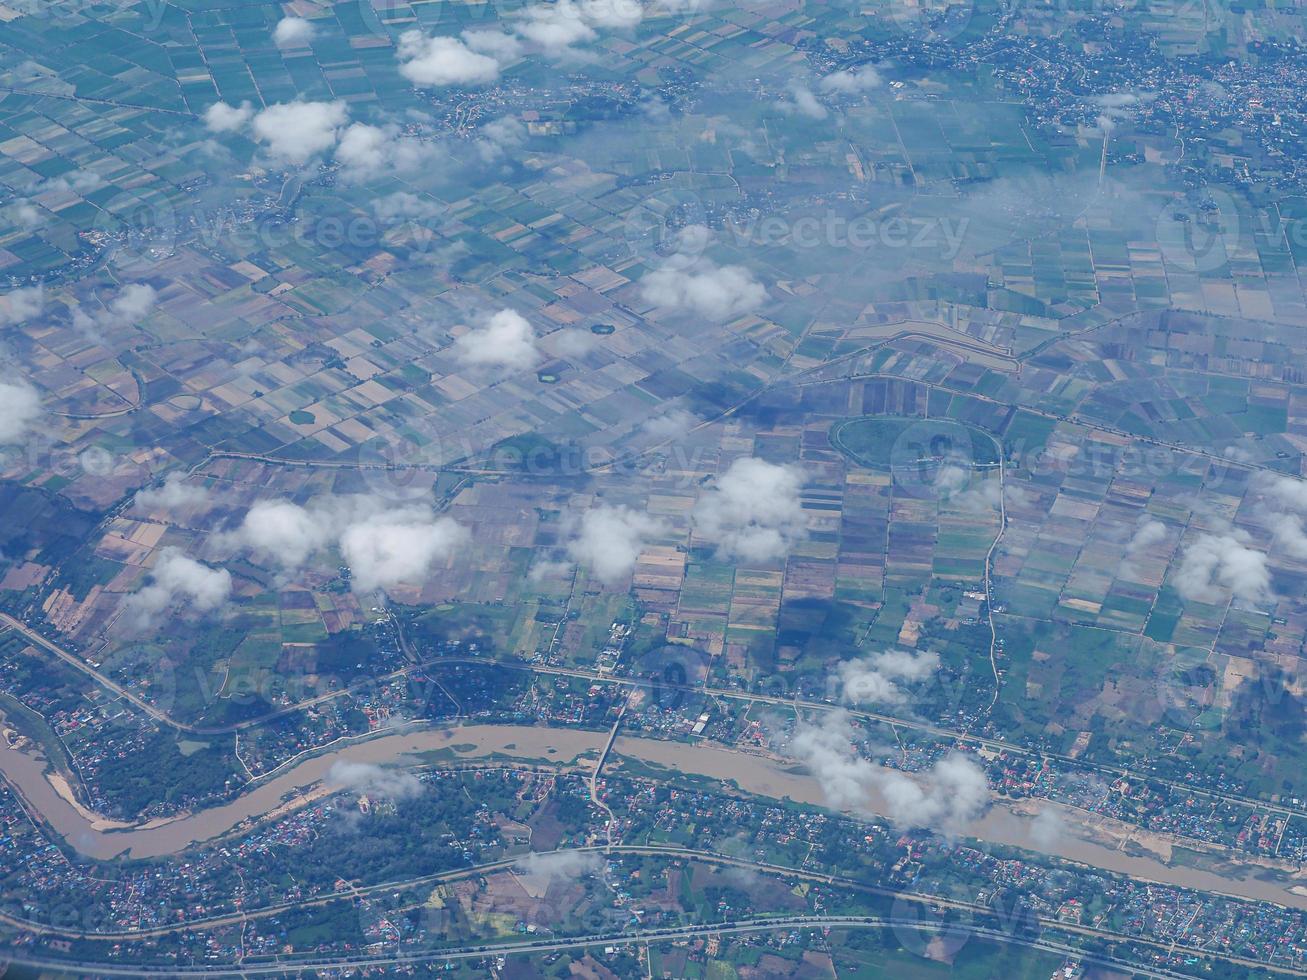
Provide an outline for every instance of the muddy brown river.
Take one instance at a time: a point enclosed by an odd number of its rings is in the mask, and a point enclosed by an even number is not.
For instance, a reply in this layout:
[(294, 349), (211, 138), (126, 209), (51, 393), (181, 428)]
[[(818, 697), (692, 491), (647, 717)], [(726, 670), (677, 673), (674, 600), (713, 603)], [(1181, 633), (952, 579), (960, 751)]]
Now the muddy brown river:
[[(603, 733), (529, 726), (471, 724), (380, 736), (298, 762), (230, 802), (170, 819), (132, 827), (113, 823), (80, 807), (31, 747), (13, 748), (0, 738), (0, 772), (17, 789), (30, 809), (80, 853), (104, 861), (121, 855), (142, 858), (167, 856), (226, 834), (253, 821), (287, 812), (343, 787), (330, 778), (332, 765), (340, 761), (386, 765), (405, 765), (484, 760), (491, 755), (522, 763), (540, 763), (589, 771), (607, 738)], [(1062, 817), (1065, 829), (1052, 840), (1031, 833), (1031, 817), (1018, 805), (999, 800), (964, 833), (987, 843), (1020, 847), (1136, 878), (1306, 909), (1307, 895), (1289, 889), (1307, 887), (1307, 875), (1277, 882), (1267, 870), (1250, 863), (1224, 865), (1221, 873), (1168, 863), (1156, 841), (1148, 842), (1159, 854), (1127, 852), (1119, 847), (1130, 829), (1057, 804), (1039, 803)], [(723, 782), (754, 795), (825, 807), (826, 801), (816, 780), (797, 768), (771, 758), (704, 743), (668, 742), (635, 737), (618, 737), (609, 764), (620, 767), (624, 759)], [(872, 798), (867, 806), (878, 813), (879, 801)], [(439, 761), (423, 754), (441, 752)]]

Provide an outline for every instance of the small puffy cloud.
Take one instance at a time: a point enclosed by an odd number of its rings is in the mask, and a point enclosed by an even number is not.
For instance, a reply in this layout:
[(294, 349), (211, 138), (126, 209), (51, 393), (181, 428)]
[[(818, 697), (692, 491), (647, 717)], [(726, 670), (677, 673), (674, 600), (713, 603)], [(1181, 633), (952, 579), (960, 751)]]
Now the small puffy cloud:
[(403, 220), (426, 221), (442, 216), (445, 209), (443, 205), (409, 192), (398, 191), (372, 200), (372, 208), (378, 220), (386, 224), (394, 224)]
[(643, 21), (644, 11), (642, 4), (636, 0), (580, 0), (579, 4), (581, 15), (587, 22), (601, 28), (616, 29), (632, 29)]
[(333, 763), (323, 780), (329, 787), (346, 789), (356, 793), (380, 796), (394, 800), (416, 797), (422, 793), (422, 783), (413, 773), (401, 769), (385, 768), (375, 764), (341, 759)]
[(41, 284), (35, 286), (18, 288), (0, 296), (0, 326), (9, 326), (25, 322), (41, 314), (44, 309), (44, 288)]
[(917, 682), (930, 676), (939, 668), (939, 656), (930, 650), (916, 654), (906, 651), (892, 650), (857, 660), (842, 662), (836, 670), (836, 681), (840, 700), (848, 704), (899, 705), (907, 703), (908, 695), (899, 687), (900, 682)]
[(825, 118), (828, 114), (827, 108), (818, 100), (816, 96), (807, 85), (795, 80), (788, 88), (788, 100), (781, 100), (776, 107), (787, 113), (797, 113), (808, 118), (819, 120)]
[(0, 381), (0, 445), (11, 444), (21, 441), (33, 427), (41, 414), (40, 396), (36, 389), (25, 380), (19, 379), (11, 381)]
[(343, 176), (357, 182), (414, 173), (433, 158), (435, 151), (434, 146), (414, 138), (404, 138), (396, 126), (381, 127), (355, 122), (342, 132), (334, 157), (341, 164)]
[(479, 132), (476, 144), (478, 154), (487, 163), (495, 162), (522, 145), (527, 137), (526, 127), (513, 116), (503, 116), (484, 125)]
[(746, 561), (767, 561), (784, 556), (806, 533), (806, 521), (799, 494), (805, 478), (797, 467), (773, 464), (756, 458), (741, 458), (734, 461), (725, 473), (718, 478), (714, 487), (703, 493), (692, 512), (696, 531), (704, 538), (717, 544), (723, 554)]
[(516, 25), (516, 33), (550, 57), (563, 57), (575, 54), (573, 46), (594, 40), (598, 36), (587, 17), (583, 6), (570, 0), (557, 0), (553, 3), (542, 3), (534, 5), (525, 11), (522, 22)]
[(1276, 545), (1297, 560), (1307, 560), (1307, 531), (1304, 527), (1304, 518), (1307, 514), (1307, 481), (1276, 474), (1259, 476), (1254, 485), (1261, 495), (1257, 511), (1263, 522), (1272, 532)]
[(766, 290), (745, 267), (737, 265), (719, 266), (706, 257), (690, 262), (680, 255), (645, 275), (640, 282), (642, 299), (649, 304), (671, 310), (688, 312), (716, 322), (733, 319), (761, 306), (767, 298)]
[(343, 101), (330, 102), (297, 102), (276, 104), (257, 113), (252, 119), (252, 132), (255, 139), (266, 146), (274, 161), (280, 164), (300, 166), (334, 147), (348, 118), (348, 109)]
[(138, 491), (134, 498), (134, 505), (148, 511), (172, 511), (207, 507), (212, 502), (209, 491), (202, 485), (188, 482), (184, 474), (172, 473), (167, 476), (162, 484)]
[(232, 531), (215, 536), (215, 546), (222, 551), (246, 551), (258, 560), (285, 570), (299, 569), (321, 550), (331, 545), (339, 533), (339, 508), (324, 503), (309, 507), (282, 500), (266, 500), (255, 503), (246, 513), (240, 525)]
[(1129, 541), (1126, 551), (1128, 557), (1135, 557), (1166, 538), (1166, 528), (1165, 523), (1142, 514)]
[(1266, 555), (1249, 547), (1249, 535), (1241, 529), (1230, 528), (1220, 533), (1198, 532), (1189, 543), (1182, 555), (1173, 577), (1174, 584), (1181, 597), (1187, 600), (1208, 603), (1224, 602), (1229, 596), (1249, 602), (1264, 602), (1273, 597)]
[(274, 43), (280, 47), (298, 47), (306, 45), (311, 41), (315, 33), (314, 25), (308, 20), (300, 17), (290, 16), (281, 19), (275, 27), (273, 37)]
[(494, 59), (502, 66), (519, 58), (522, 53), (522, 42), (512, 35), (496, 30), (475, 30), (462, 32), (462, 42), (471, 50)]
[(882, 766), (862, 756), (857, 748), (853, 727), (844, 711), (830, 712), (817, 724), (800, 724), (791, 743), (791, 754), (812, 772), (831, 806), (867, 814), (879, 812), (897, 825), (908, 828), (926, 828), (945, 833), (957, 833), (982, 813), (991, 798), (985, 773), (975, 761), (960, 752), (950, 752), (928, 769), (911, 775)]
[(486, 84), (499, 79), (501, 64), (496, 57), (472, 49), (463, 39), (441, 36), (428, 36), (417, 30), (403, 32), (400, 38), (397, 53), (400, 63), (399, 73), (415, 85), (421, 87), (433, 87)]
[(911, 776), (895, 770), (883, 769), (877, 786), (885, 802), (886, 816), (897, 825), (908, 827), (925, 827), (939, 832), (951, 834), (959, 833), (983, 812), (992, 797), (984, 770), (970, 757), (955, 751), (947, 754), (929, 769)]
[(253, 116), (253, 108), (249, 102), (244, 100), (239, 107), (234, 107), (220, 100), (207, 108), (203, 116), (206, 127), (210, 132), (219, 133), (227, 133), (240, 131), (249, 123)]
[(584, 876), (598, 873), (605, 866), (602, 857), (596, 852), (573, 850), (546, 852), (533, 852), (522, 857), (515, 868), (519, 874), (533, 878), (541, 886), (546, 887), (556, 881), (571, 881)]
[[(973, 474), (972, 466), (960, 462), (946, 461), (937, 470), (933, 483), (941, 499), (947, 501), (950, 506), (972, 513), (981, 514), (999, 509), (1002, 503), (999, 479), (984, 479), (980, 474)], [(973, 477), (977, 481), (973, 487)]]
[(556, 0), (551, 3), (539, 3), (527, 8), (513, 26), (514, 33), (527, 45), (551, 58), (572, 58), (579, 56), (576, 46), (591, 42), (598, 37), (598, 29), (630, 29), (640, 25), (645, 12), (639, 0)]
[(151, 572), (148, 584), (128, 597), (123, 606), (124, 614), (132, 625), (140, 630), (157, 624), (159, 616), (174, 605), (182, 605), (201, 613), (214, 612), (226, 604), (231, 594), (231, 575), (226, 569), (213, 568), (188, 557), (178, 549), (169, 547), (162, 550)]
[(81, 195), (104, 186), (105, 182), (98, 174), (85, 170), (77, 170), (70, 173), (44, 181), (37, 187), (40, 193), (56, 192), (65, 193), (74, 193)]
[(631, 572), (648, 539), (664, 531), (662, 523), (650, 516), (622, 506), (601, 506), (587, 511), (581, 522), (578, 536), (568, 545), (569, 556), (590, 570), (599, 581), (607, 585), (618, 583)]
[(150, 314), (157, 304), (158, 297), (155, 289), (148, 284), (134, 283), (125, 286), (100, 310), (88, 313), (82, 308), (73, 310), (73, 325), (81, 331), (93, 334), (103, 330), (110, 330), (137, 324)]
[(882, 84), (882, 79), (878, 71), (869, 64), (857, 68), (832, 72), (821, 79), (819, 85), (820, 90), (826, 93), (840, 95), (856, 95), (877, 88)]
[(641, 431), (655, 439), (662, 441), (680, 438), (685, 435), (700, 422), (699, 418), (684, 408), (672, 408), (659, 415), (653, 416), (645, 420), (641, 427)]
[(124, 286), (108, 305), (108, 313), (119, 323), (136, 323), (151, 313), (157, 303), (157, 291), (148, 284), (137, 283)]
[(237, 527), (214, 536), (214, 547), (222, 554), (244, 552), (269, 566), (288, 573), (303, 567), (330, 549), (336, 547), (351, 570), (354, 587), (362, 592), (390, 588), (402, 584), (419, 584), (436, 561), (443, 559), (466, 538), (466, 530), (450, 518), (437, 518), (427, 506), (388, 507), (383, 500), (362, 494), (320, 497), (303, 506), (287, 500), (260, 501), (251, 507)]
[(375, 514), (351, 525), (340, 536), (340, 550), (351, 570), (354, 588), (359, 591), (388, 590), (401, 585), (420, 585), (437, 562), (444, 560), (469, 538), (467, 530), (451, 518), (435, 516), (416, 507)]
[(499, 368), (518, 370), (529, 368), (537, 362), (539, 355), (536, 344), (536, 334), (530, 323), (513, 309), (503, 309), (490, 316), (480, 324), (457, 338), (453, 350), (460, 362), (467, 366)]
[(533, 564), (528, 574), (529, 581), (538, 582), (547, 579), (571, 576), (575, 566), (568, 562), (543, 560)]
[(1050, 852), (1060, 843), (1066, 832), (1066, 824), (1058, 813), (1050, 806), (1045, 806), (1040, 809), (1030, 823), (1029, 834), (1032, 843), (1036, 849), (1045, 852)]
[(1146, 556), (1153, 547), (1167, 538), (1166, 525), (1162, 522), (1145, 514), (1141, 514), (1126, 545), (1119, 569), (1119, 575), (1130, 577), (1136, 574), (1135, 562), (1141, 557)]
[(1122, 119), (1128, 118), (1139, 105), (1152, 101), (1156, 97), (1150, 93), (1140, 93), (1119, 92), (1105, 94), (1092, 98), (1090, 102), (1099, 106), (1102, 110), (1097, 119), (1098, 126), (1105, 133), (1110, 133)]
[(599, 338), (590, 331), (579, 328), (566, 328), (556, 332), (548, 338), (549, 344), (558, 356), (572, 359), (585, 356), (599, 345)]
[(45, 224), (45, 216), (41, 209), (31, 202), (24, 200), (18, 200), (0, 211), (0, 225), (8, 224), (27, 231), (33, 230)]

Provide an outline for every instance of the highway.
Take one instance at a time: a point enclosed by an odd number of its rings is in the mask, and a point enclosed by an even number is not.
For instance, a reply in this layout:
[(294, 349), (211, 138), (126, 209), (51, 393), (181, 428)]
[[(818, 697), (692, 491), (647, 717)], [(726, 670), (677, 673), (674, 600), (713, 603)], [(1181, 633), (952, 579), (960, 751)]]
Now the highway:
[[(819, 711), (845, 710), (850, 716), (919, 732), (996, 751), (1054, 761), (1077, 769), (1092, 771), (1108, 777), (1150, 781), (1189, 794), (1232, 804), (1258, 808), (1264, 812), (1307, 818), (1307, 805), (1292, 805), (1208, 789), (1115, 766), (1076, 759), (1066, 755), (934, 725), (917, 719), (847, 707), (829, 702), (761, 694), (729, 688), (675, 684), (661, 679), (658, 684), (670, 690), (786, 708)], [(181, 732), (209, 736), (231, 734), (336, 698), (365, 685), (346, 686), (235, 724), (207, 727), (180, 722), (136, 696), (75, 655), (63, 649), (14, 617), (0, 612), (0, 626), (10, 627), (112, 692), (120, 696), (157, 721)], [(591, 670), (484, 657), (457, 656), (437, 658), (410, 665), (380, 677), (367, 679), (366, 685), (395, 678), (417, 670), (449, 665), (472, 665), (493, 666), (543, 675), (573, 677), (597, 684), (643, 686), (649, 682), (641, 677), (618, 676)]]
[[(19, 957), (14, 961), (49, 968), (78, 968), (108, 975), (220, 976), (282, 973), (301, 970), (381, 966), (579, 948), (596, 945), (644, 944), (704, 936), (808, 928), (901, 928), (969, 934), (1075, 956), (1105, 966), (1127, 966), (1137, 974), (1162, 978), (1191, 976), (1164, 970), (1151, 971), (1109, 957), (1085, 958), (1077, 947), (1048, 937), (1025, 935), (1013, 925), (993, 928), (962, 922), (944, 924), (873, 916), (807, 916), (754, 917), (722, 923), (603, 933), (598, 935), (417, 950), (402, 954), (322, 959), (286, 957), (275, 962), (231, 966), (157, 968)], [(343, 892), (248, 912), (132, 932), (102, 933), (67, 931), (0, 914), (0, 922), (34, 933), (113, 942), (235, 925), (294, 909), (312, 907), (378, 893), (468, 879), (511, 869), (525, 856), (519, 856), (423, 877), (351, 888)], [(694, 861), (716, 866), (735, 867), (970, 914), (1000, 919), (994, 909), (979, 904), (869, 885), (849, 878), (670, 845), (596, 845), (543, 853), (577, 852), (624, 854)], [(1293, 970), (1221, 953), (1040, 918), (1039, 926), (1073, 935), (1213, 959), (1288, 975), (1299, 975)]]

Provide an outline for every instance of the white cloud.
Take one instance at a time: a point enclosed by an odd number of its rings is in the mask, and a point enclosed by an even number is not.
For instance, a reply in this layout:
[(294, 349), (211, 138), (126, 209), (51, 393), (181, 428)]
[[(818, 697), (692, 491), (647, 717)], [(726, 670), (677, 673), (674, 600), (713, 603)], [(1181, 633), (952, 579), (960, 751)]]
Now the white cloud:
[(585, 20), (597, 27), (615, 29), (630, 29), (640, 25), (644, 16), (644, 10), (639, 0), (581, 0), (579, 4), (581, 15)]
[(157, 302), (157, 291), (148, 284), (134, 283), (123, 287), (108, 306), (109, 315), (119, 323), (135, 323), (147, 316), (154, 308)]
[(349, 526), (340, 537), (341, 552), (351, 569), (354, 588), (359, 591), (388, 590), (400, 585), (420, 585), (434, 564), (445, 559), (469, 538), (468, 531), (451, 518), (435, 516), (416, 508), (407, 508), (374, 515)]
[(776, 107), (787, 113), (797, 113), (806, 117), (817, 120), (824, 119), (828, 114), (827, 108), (818, 100), (816, 96), (807, 85), (799, 81), (793, 81), (788, 88), (789, 100), (780, 100)]
[(467, 30), (459, 36), (429, 36), (416, 29), (407, 31), (400, 36), (397, 53), (401, 74), (415, 85), (423, 87), (488, 84), (498, 80), (503, 67), (519, 58), (528, 47), (553, 58), (575, 57), (579, 53), (574, 46), (595, 40), (598, 36), (596, 28), (631, 28), (641, 23), (644, 11), (638, 0), (556, 0), (530, 6), (508, 24), (508, 30)]
[(1146, 555), (1153, 546), (1165, 540), (1167, 536), (1166, 525), (1162, 522), (1145, 514), (1140, 514), (1130, 538), (1126, 545), (1123, 557), (1117, 573), (1127, 578), (1138, 574), (1134, 563), (1139, 558)]
[(253, 115), (253, 108), (249, 102), (244, 100), (239, 107), (234, 107), (224, 102), (220, 101), (208, 107), (203, 116), (205, 124), (208, 130), (215, 133), (224, 133), (240, 131), (248, 124)]
[(823, 77), (818, 86), (823, 92), (842, 95), (850, 95), (862, 93), (878, 87), (882, 84), (882, 79), (878, 71), (868, 64), (854, 69), (837, 71)]
[(225, 555), (244, 551), (259, 561), (284, 572), (297, 571), (335, 546), (350, 569), (355, 589), (366, 592), (407, 584), (420, 584), (430, 567), (466, 539), (467, 531), (451, 518), (438, 518), (429, 507), (419, 505), (392, 508), (379, 498), (361, 494), (319, 497), (302, 506), (286, 500), (260, 501), (251, 507), (237, 527), (214, 536), (214, 548)]
[(1304, 528), (1304, 517), (1307, 513), (1307, 482), (1279, 474), (1271, 475), (1267, 474), (1259, 477), (1253, 485), (1262, 493), (1262, 500), (1258, 509), (1259, 516), (1271, 530), (1276, 544), (1292, 557), (1299, 560), (1307, 559), (1307, 532)]
[(416, 797), (422, 793), (422, 783), (413, 773), (399, 769), (384, 768), (376, 764), (343, 760), (334, 761), (323, 780), (328, 786), (347, 789), (356, 793), (375, 795), (395, 800)]
[(836, 676), (840, 700), (850, 704), (902, 705), (909, 699), (897, 682), (916, 682), (931, 676), (939, 667), (938, 653), (927, 651), (916, 654), (906, 651), (892, 650), (857, 660), (841, 662), (837, 667)]
[(548, 341), (549, 346), (561, 357), (574, 359), (585, 356), (599, 345), (599, 338), (588, 330), (580, 328), (565, 328), (549, 336)]
[(519, 58), (522, 53), (522, 43), (518, 38), (499, 30), (482, 30), (480, 31), (466, 31), (461, 35), (462, 41), (472, 51), (485, 55), (495, 60), (502, 66)]
[(510, 151), (518, 148), (525, 142), (527, 135), (526, 127), (513, 116), (503, 116), (486, 124), (481, 128), (476, 145), (479, 154), (485, 162), (494, 162), (502, 158)]
[(123, 607), (124, 613), (136, 628), (143, 629), (155, 625), (160, 615), (174, 605), (183, 605), (201, 613), (213, 612), (225, 605), (231, 595), (231, 576), (227, 570), (212, 568), (189, 557), (176, 548), (163, 548), (150, 574), (150, 581), (146, 586), (126, 598)]
[(1166, 539), (1166, 528), (1165, 523), (1141, 514), (1126, 550), (1128, 557), (1134, 557), (1145, 552), (1151, 546)]
[(1209, 603), (1223, 602), (1229, 596), (1251, 602), (1262, 602), (1271, 599), (1271, 586), (1266, 555), (1247, 546), (1249, 535), (1241, 529), (1231, 528), (1219, 533), (1198, 532), (1187, 546), (1174, 573), (1174, 584), (1181, 597), (1187, 600)]
[(235, 530), (215, 535), (214, 544), (222, 552), (246, 551), (257, 560), (285, 570), (299, 569), (319, 552), (334, 543), (347, 516), (339, 511), (347, 509), (328, 498), (308, 508), (283, 499), (258, 501), (248, 509), (240, 525)]
[[(985, 479), (983, 474), (973, 473), (971, 465), (958, 462), (944, 461), (937, 471), (933, 483), (941, 498), (952, 506), (971, 513), (981, 514), (1000, 509), (1001, 491), (999, 479)], [(973, 477), (979, 481), (972, 487)]]
[(412, 193), (403, 191), (397, 191), (383, 197), (372, 199), (373, 212), (381, 222), (391, 224), (404, 219), (422, 221), (440, 217), (444, 212), (444, 206), (437, 202), (426, 199)]
[(110, 330), (137, 324), (150, 314), (157, 304), (157, 292), (151, 285), (139, 283), (125, 285), (102, 309), (88, 313), (80, 307), (73, 310), (73, 326), (91, 335), (103, 330)]
[(991, 796), (984, 772), (973, 760), (959, 752), (950, 752), (928, 769), (911, 775), (879, 765), (859, 754), (849, 717), (842, 711), (828, 712), (817, 724), (801, 724), (796, 732), (790, 749), (795, 759), (805, 764), (819, 782), (830, 806), (870, 814), (883, 809), (883, 816), (902, 827), (922, 827), (946, 833), (957, 833), (982, 813)]
[(990, 789), (983, 769), (970, 757), (955, 751), (947, 754), (928, 770), (910, 776), (896, 770), (884, 769), (879, 773), (878, 788), (885, 802), (886, 816), (896, 824), (911, 827), (925, 827), (945, 833), (958, 833), (983, 812), (990, 799)]
[(678, 256), (647, 274), (640, 280), (641, 294), (645, 302), (665, 309), (689, 312), (717, 322), (733, 319), (761, 306), (767, 298), (766, 290), (745, 267), (737, 265), (718, 266), (707, 257), (687, 262), (683, 256)]
[(539, 884), (546, 887), (555, 881), (571, 881), (586, 875), (598, 873), (604, 866), (603, 858), (595, 852), (565, 850), (549, 852), (530, 853), (522, 857), (515, 868), (519, 873), (536, 879)]
[(135, 505), (147, 510), (170, 511), (206, 507), (212, 502), (209, 491), (202, 485), (188, 482), (184, 474), (175, 472), (168, 475), (162, 484), (138, 491), (134, 498)]
[(36, 193), (43, 194), (51, 192), (84, 194), (105, 185), (105, 181), (97, 174), (87, 170), (80, 169), (64, 175), (43, 181), (36, 185)]
[(400, 63), (399, 73), (415, 85), (425, 87), (486, 84), (498, 80), (501, 66), (497, 58), (474, 50), (465, 42), (457, 38), (441, 36), (428, 36), (417, 30), (410, 30), (401, 34), (397, 52)]
[(521, 370), (533, 366), (540, 357), (536, 345), (536, 334), (530, 323), (514, 310), (504, 309), (495, 313), (480, 324), (457, 338), (453, 348), (455, 354), (463, 365)]
[(329, 102), (297, 102), (276, 104), (259, 112), (253, 117), (252, 128), (254, 138), (265, 145), (276, 164), (302, 165), (336, 145), (342, 127), (348, 119), (348, 109), (343, 101)]
[(44, 285), (18, 288), (0, 296), (0, 326), (8, 326), (22, 323), (42, 313), (44, 309)]
[(344, 130), (334, 157), (343, 167), (342, 175), (347, 179), (360, 182), (373, 179), (414, 173), (432, 160), (436, 151), (434, 146), (415, 138), (403, 137), (398, 127), (392, 125), (381, 127), (356, 122)]
[(574, 568), (570, 562), (545, 560), (536, 562), (531, 568), (528, 574), (529, 581), (538, 582), (546, 579), (570, 576)]
[(661, 533), (664, 529), (662, 523), (649, 515), (635, 511), (623, 506), (600, 506), (586, 512), (582, 519), (578, 536), (568, 544), (568, 555), (582, 565), (586, 566), (600, 582), (610, 586), (624, 579), (632, 570), (648, 539)]
[(297, 47), (307, 45), (315, 35), (315, 27), (309, 20), (300, 17), (290, 16), (280, 20), (276, 26), (273, 37), (274, 43), (280, 47)]
[(766, 561), (786, 555), (793, 545), (806, 534), (806, 523), (799, 492), (805, 480), (802, 471), (792, 466), (772, 464), (756, 458), (738, 458), (717, 480), (715, 486), (702, 494), (693, 512), (696, 531), (708, 540), (716, 543), (724, 554), (747, 561)]
[(40, 394), (25, 380), (20, 379), (13, 381), (0, 381), (0, 445), (19, 442), (26, 436), (41, 415)]
[(41, 209), (29, 201), (19, 200), (3, 209), (3, 217), (0, 221), (0, 225), (7, 224), (29, 231), (40, 227), (45, 224), (45, 216)]
[(1048, 805), (1040, 809), (1031, 822), (1029, 830), (1031, 840), (1035, 847), (1044, 852), (1051, 852), (1062, 839), (1066, 831), (1066, 824), (1058, 813)]
[(699, 418), (684, 408), (672, 408), (659, 415), (647, 418), (641, 427), (641, 431), (657, 440), (668, 440), (680, 438), (685, 435), (700, 422)]
[(594, 40), (598, 35), (589, 22), (582, 7), (571, 0), (558, 0), (550, 4), (537, 4), (525, 10), (523, 21), (516, 26), (516, 33), (552, 57), (563, 57), (575, 54), (572, 46)]

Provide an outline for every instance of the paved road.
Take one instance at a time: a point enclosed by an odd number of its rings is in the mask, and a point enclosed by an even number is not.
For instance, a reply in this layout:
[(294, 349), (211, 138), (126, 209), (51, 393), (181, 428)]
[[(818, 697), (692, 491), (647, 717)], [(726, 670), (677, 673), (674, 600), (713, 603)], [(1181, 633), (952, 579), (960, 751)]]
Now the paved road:
[[(943, 925), (922, 920), (868, 916), (765, 916), (731, 922), (609, 933), (594, 936), (418, 950), (403, 955), (295, 960), (228, 967), (158, 969), (20, 958), (14, 960), (38, 966), (86, 969), (109, 975), (214, 976), (367, 966), (384, 966), (446, 959), (451, 960), (617, 944), (662, 942), (702, 936), (802, 928), (903, 928), (966, 933), (1081, 957), (1078, 947), (1052, 938), (1023, 935), (1015, 928), (992, 928), (961, 922)], [(849, 878), (671, 845), (596, 845), (543, 853), (584, 852), (626, 854), (689, 860), (717, 866), (735, 867), (976, 915), (995, 917), (994, 910), (978, 904), (873, 886)], [(350, 889), (345, 892), (192, 923), (126, 933), (89, 933), (58, 930), (2, 915), (0, 921), (32, 932), (105, 941), (142, 938), (229, 925), (275, 915), (293, 908), (307, 908), (375, 893), (477, 877), (514, 867), (520, 856), (432, 875)], [(1040, 926), (1075, 935), (1211, 958), (1237, 965), (1296, 975), (1293, 970), (1225, 954), (1119, 934), (1096, 928), (1039, 919)], [(1188, 976), (1164, 970), (1150, 971), (1131, 965), (1133, 973), (1162, 978)], [(1105, 966), (1124, 966), (1127, 962), (1106, 957), (1089, 960)]]
[[(877, 712), (844, 708), (851, 716), (908, 729), (997, 751), (1060, 762), (1065, 765), (1111, 777), (1144, 780), (1217, 801), (1257, 808), (1264, 812), (1307, 818), (1307, 806), (1296, 806), (1199, 787), (1116, 766), (1076, 759), (1065, 755), (934, 725), (923, 721)], [(206, 727), (180, 722), (131, 693), (74, 654), (66, 651), (11, 615), (0, 613), (0, 624), (19, 631), (30, 640), (163, 724), (182, 732), (208, 736), (230, 734), (256, 726), (276, 718), (337, 698), (353, 689), (349, 686), (280, 708), (258, 717), (223, 726)], [(391, 679), (420, 669), (451, 665), (489, 665), (546, 675), (574, 677), (595, 683), (631, 686), (649, 683), (639, 677), (617, 676), (590, 670), (482, 657), (446, 657), (429, 660), (368, 680), (368, 684)], [(831, 711), (842, 707), (833, 703), (760, 694), (728, 688), (675, 684), (660, 680), (660, 686), (684, 692), (767, 705), (818, 711)]]

